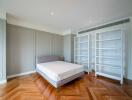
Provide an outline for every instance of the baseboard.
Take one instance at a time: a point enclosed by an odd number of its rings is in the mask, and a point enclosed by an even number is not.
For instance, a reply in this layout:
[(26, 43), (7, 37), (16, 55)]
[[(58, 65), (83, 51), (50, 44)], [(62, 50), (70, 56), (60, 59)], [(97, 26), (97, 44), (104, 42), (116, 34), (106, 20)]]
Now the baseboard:
[(7, 75), (7, 79), (16, 77), (26, 75), (31, 74), (36, 72), (36, 70), (33, 71), (25, 72), (24, 73), (16, 74), (8, 76)]
[(1, 82), (0, 80), (0, 85), (3, 84), (7, 83), (7, 80), (2, 80)]

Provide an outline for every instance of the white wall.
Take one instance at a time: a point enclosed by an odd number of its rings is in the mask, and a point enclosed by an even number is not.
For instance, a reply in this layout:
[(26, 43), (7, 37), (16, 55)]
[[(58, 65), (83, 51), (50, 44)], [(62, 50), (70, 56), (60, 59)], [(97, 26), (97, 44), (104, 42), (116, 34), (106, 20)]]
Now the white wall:
[(126, 55), (127, 55), (126, 58), (126, 66), (127, 64), (126, 76), (127, 78), (132, 80), (132, 17), (131, 19), (131, 24), (130, 22), (128, 26), (127, 24), (127, 30), (126, 43), (126, 47), (127, 49), (126, 52), (127, 50)]
[(2, 8), (0, 8), (0, 17), (1, 19), (5, 19), (6, 21), (6, 13), (3, 9), (2, 11)]
[(75, 34), (66, 34), (68, 35), (64, 35), (64, 57), (66, 62), (74, 62), (74, 38)]
[(70, 62), (71, 62), (71, 34), (67, 34), (69, 35), (65, 35), (64, 38), (64, 53), (65, 61)]
[(0, 19), (0, 84), (3, 83), (7, 82), (6, 81), (6, 20), (4, 19)]

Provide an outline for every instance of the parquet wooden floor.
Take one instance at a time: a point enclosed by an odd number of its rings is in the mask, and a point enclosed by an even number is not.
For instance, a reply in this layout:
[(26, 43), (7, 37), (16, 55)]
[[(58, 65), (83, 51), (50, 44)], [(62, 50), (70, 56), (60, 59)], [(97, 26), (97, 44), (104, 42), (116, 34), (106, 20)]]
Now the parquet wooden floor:
[(85, 74), (85, 75), (57, 89), (56, 89), (49, 84), (46, 80), (36, 73), (30, 75), (19, 77), (8, 80), (8, 83), (4, 85), (0, 86), (0, 100), (132, 100), (132, 82), (128, 81), (129, 82), (125, 81), (124, 85), (120, 86), (119, 82), (108, 79), (101, 77), (97, 77), (97, 78), (92, 75)]

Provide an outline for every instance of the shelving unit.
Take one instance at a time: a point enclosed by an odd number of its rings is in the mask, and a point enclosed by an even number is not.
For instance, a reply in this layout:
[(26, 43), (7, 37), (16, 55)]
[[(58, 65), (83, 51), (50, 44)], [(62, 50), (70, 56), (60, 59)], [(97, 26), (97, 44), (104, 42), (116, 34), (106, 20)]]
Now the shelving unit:
[(85, 71), (89, 72), (89, 35), (88, 34), (86, 35), (82, 35), (75, 37), (74, 38), (74, 63), (80, 64), (84, 65)]
[(123, 44), (123, 36), (122, 31), (121, 29), (117, 29), (115, 30), (108, 31), (106, 32), (102, 32), (96, 33), (96, 34), (95, 38), (96, 36), (95, 51), (95, 69), (96, 75), (99, 75), (114, 79), (119, 80), (122, 85), (123, 83), (123, 61), (124, 63), (123, 58), (124, 57), (123, 54), (124, 47)]

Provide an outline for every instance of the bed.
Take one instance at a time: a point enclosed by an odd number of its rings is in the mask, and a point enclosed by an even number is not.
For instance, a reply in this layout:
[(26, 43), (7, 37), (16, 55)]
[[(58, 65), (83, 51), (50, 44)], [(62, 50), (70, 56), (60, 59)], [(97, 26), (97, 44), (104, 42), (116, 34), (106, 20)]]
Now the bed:
[(84, 73), (84, 67), (85, 66), (76, 64), (65, 62), (64, 62), (62, 57), (52, 56), (41, 56), (43, 57), (38, 57), (37, 60), (36, 71), (43, 77), (52, 85), (56, 88), (57, 88), (77, 78), (83, 75)]

